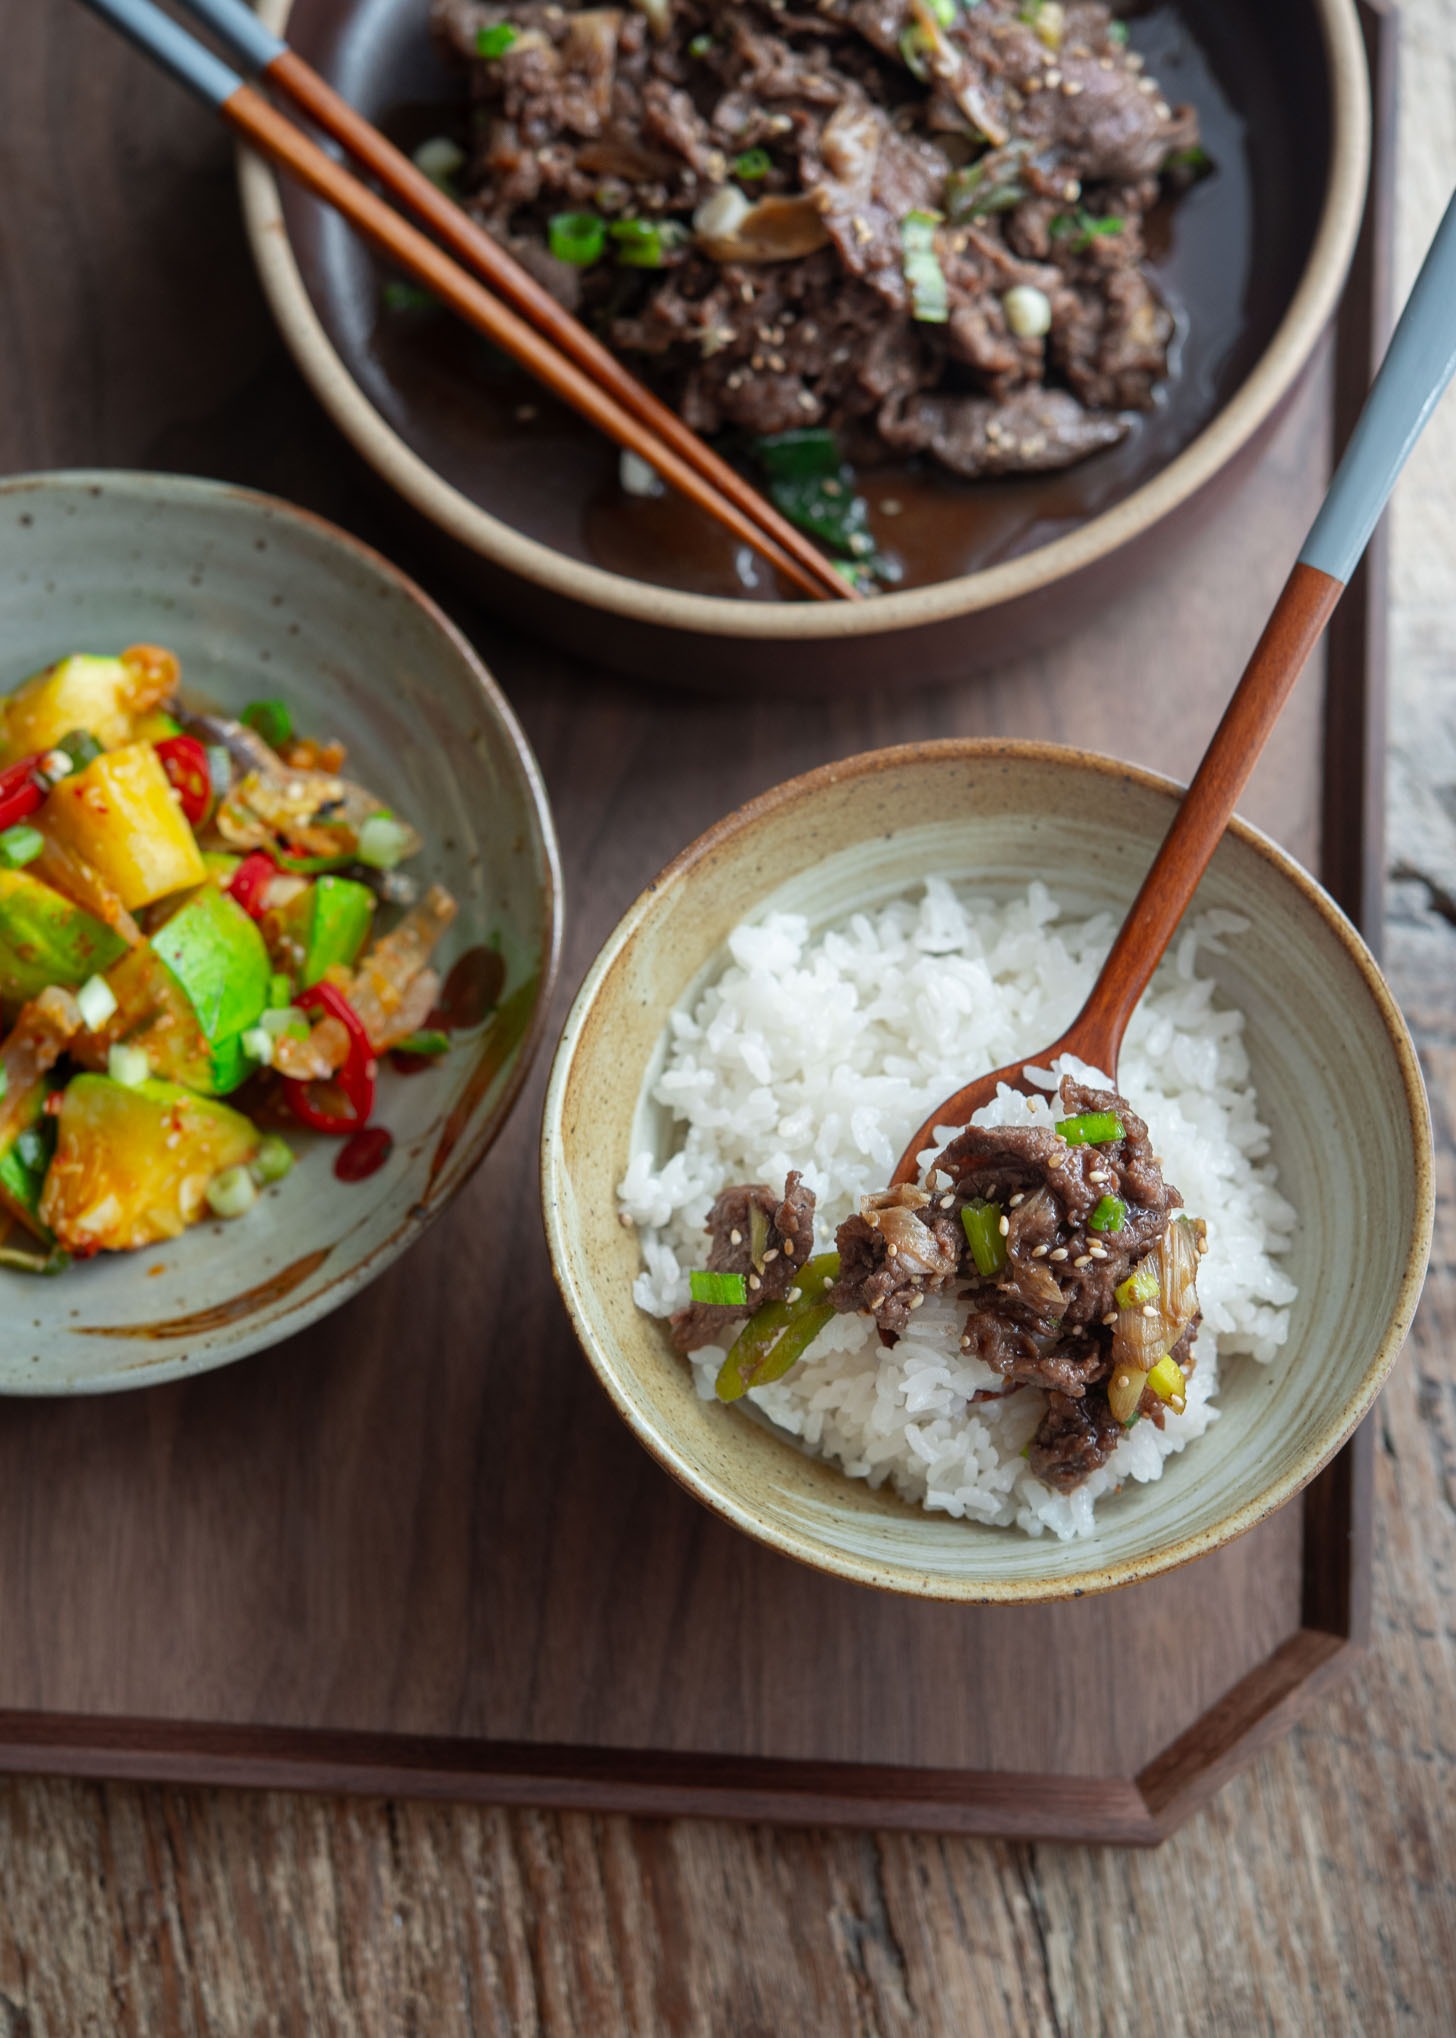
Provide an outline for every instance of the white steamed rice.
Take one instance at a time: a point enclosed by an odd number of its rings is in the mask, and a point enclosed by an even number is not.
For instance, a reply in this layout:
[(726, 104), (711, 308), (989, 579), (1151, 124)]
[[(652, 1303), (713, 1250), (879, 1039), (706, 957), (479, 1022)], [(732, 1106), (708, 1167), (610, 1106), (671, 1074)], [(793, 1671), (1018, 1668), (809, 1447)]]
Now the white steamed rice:
[[(777, 1185), (797, 1166), (817, 1195), (816, 1250), (829, 1249), (838, 1223), (888, 1180), (905, 1141), (934, 1105), (977, 1071), (999, 1066), (1060, 1030), (1086, 993), (1115, 929), (1110, 915), (1067, 921), (1042, 883), (1005, 905), (932, 877), (919, 897), (898, 899), (815, 936), (802, 916), (779, 912), (730, 936), (728, 965), (690, 1009), (673, 1014), (664, 1066), (650, 1094), (670, 1112), (681, 1134), (667, 1158), (636, 1150), (619, 1189), (623, 1216), (639, 1228), (645, 1267), (633, 1289), (640, 1307), (661, 1318), (688, 1303), (688, 1271), (704, 1263), (706, 1214), (723, 1186), (751, 1180)], [(1186, 925), (1130, 1025), (1119, 1071), (1121, 1091), (1148, 1123), (1167, 1178), (1209, 1225), (1209, 1251), (1198, 1272), (1203, 1321), (1185, 1414), (1135, 1425), (1103, 1468), (1066, 1496), (1032, 1476), (1021, 1453), (1039, 1423), (1045, 1397), (1035, 1389), (971, 1407), (974, 1391), (1001, 1384), (990, 1368), (958, 1351), (964, 1304), (931, 1296), (892, 1351), (884, 1350), (868, 1317), (836, 1316), (788, 1377), (751, 1395), (765, 1415), (811, 1450), (875, 1486), (887, 1480), (905, 1499), (970, 1520), (1070, 1538), (1091, 1533), (1095, 1500), (1130, 1479), (1146, 1482), (1215, 1420), (1219, 1363), (1236, 1353), (1267, 1363), (1284, 1343), (1295, 1287), (1278, 1265), (1297, 1214), (1277, 1190), (1238, 1013), (1221, 1006), (1198, 961), (1245, 925), (1232, 913), (1207, 911)], [(983, 1123), (1051, 1116), (1048, 1104), (1003, 1091)], [(710, 1346), (690, 1355), (699, 1394), (710, 1400), (724, 1351)]]

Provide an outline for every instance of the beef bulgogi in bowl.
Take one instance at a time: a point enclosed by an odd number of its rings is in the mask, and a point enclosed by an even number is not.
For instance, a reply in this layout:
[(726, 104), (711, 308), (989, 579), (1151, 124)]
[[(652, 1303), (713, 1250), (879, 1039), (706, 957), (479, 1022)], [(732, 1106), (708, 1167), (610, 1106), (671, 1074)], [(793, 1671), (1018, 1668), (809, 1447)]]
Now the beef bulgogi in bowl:
[[(824, 543), (875, 601), (855, 611), (782, 600), (770, 576), (592, 436), (365, 256), (305, 198), (280, 197), (265, 169), (244, 166), (246, 206), (266, 287), (305, 371), (366, 456), (461, 545), (526, 577), (535, 620), (602, 651), (583, 607), (614, 614), (608, 653), (698, 684), (723, 678), (745, 638), (761, 647), (753, 675), (772, 682), (791, 667), (766, 647), (790, 639), (796, 682), (831, 687), (885, 674), (888, 637), (916, 632), (915, 670), (928, 676), (1005, 657), (1147, 569), (1145, 544), (1113, 570), (1109, 560), (1177, 511), (1269, 421), (1330, 312), (1354, 241), (1367, 153), (1363, 60), (1349, 0), (1285, 0), (1278, 10), (1112, 9), (1098, 1), (888, 0), (793, 11), (758, 3), (607, 8), (435, 0), (432, 39), (417, 0), (361, 27), (338, 3), (294, 0), (285, 18), (292, 43), (387, 127), (570, 307)], [(667, 633), (694, 635), (703, 655), (671, 660)]]
[(1054, 1034), (1076, 1010), (1169, 819), (1177, 789), (1126, 765), (1044, 746), (951, 741), (869, 754), (789, 782), (726, 819), (671, 864), (616, 928), (579, 993), (551, 1075), (543, 1137), (543, 1200), (555, 1272), (588, 1359), (632, 1431), (688, 1489), (748, 1533), (820, 1569), (898, 1591), (970, 1600), (1049, 1598), (1131, 1583), (1219, 1547), (1298, 1492), (1349, 1434), (1393, 1364), (1420, 1290), (1431, 1223), (1429, 1123), (1410, 1037), (1362, 942), (1317, 886), (1265, 838), (1235, 822), (1127, 1038), (1116, 1091), (1080, 1071), (1047, 1071), (1045, 1098), (1003, 1097), (984, 1122), (949, 1131), (913, 1189), (884, 1193), (903, 1142), (956, 1084)]

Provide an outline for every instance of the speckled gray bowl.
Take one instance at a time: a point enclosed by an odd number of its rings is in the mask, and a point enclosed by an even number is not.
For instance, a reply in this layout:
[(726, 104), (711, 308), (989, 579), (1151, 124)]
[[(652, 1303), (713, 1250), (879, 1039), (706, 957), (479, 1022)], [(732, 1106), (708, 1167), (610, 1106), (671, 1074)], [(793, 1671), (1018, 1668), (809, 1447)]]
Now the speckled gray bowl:
[(428, 846), (415, 868), (449, 886), (461, 909), (441, 954), (447, 960), (498, 933), (509, 973), (499, 1013), (436, 1069), (408, 1078), (382, 1076), (378, 1119), (396, 1135), (392, 1159), (364, 1184), (343, 1185), (332, 1174), (336, 1142), (312, 1135), (294, 1141), (300, 1164), (241, 1221), (204, 1225), (156, 1250), (102, 1257), (51, 1280), (0, 1270), (0, 1393), (74, 1393), (142, 1386), (226, 1363), (302, 1329), (382, 1271), (446, 1204), (487, 1150), (510, 1109), (541, 1036), (558, 952), (560, 880), (552, 822), (535, 762), (510, 709), (468, 644), (417, 587), (379, 556), (323, 521), (279, 501), (215, 483), (147, 474), (100, 472), (26, 476), (0, 483), (0, 693), (55, 657), (74, 650), (113, 651), (137, 640), (163, 643), (180, 655), (187, 690), (234, 712), (261, 694), (287, 697), (302, 729), (341, 737), (359, 776), (422, 827)]
[(700, 1400), (662, 1325), (633, 1305), (638, 1239), (617, 1221), (616, 1189), (635, 1141), (668, 1152), (672, 1128), (647, 1093), (670, 1013), (722, 966), (724, 941), (736, 923), (774, 909), (799, 911), (821, 927), (941, 871), (1004, 897), (1041, 877), (1071, 912), (1127, 908), (1171, 817), (1178, 788), (1130, 766), (1056, 746), (956, 740), (867, 753), (784, 784), (729, 816), (681, 854), (629, 909), (592, 966), (567, 1022), (548, 1088), (543, 1139), (543, 1201), (555, 1274), (587, 1355), (620, 1414), (657, 1459), (705, 1503), (772, 1548), (841, 1577), (906, 1593), (958, 1600), (1027, 1602), (1097, 1591), (1152, 1576), (1219, 1547), (1284, 1503), (1321, 1468), (1366, 1413), (1398, 1354), (1418, 1298), (1430, 1247), (1433, 1203), (1430, 1123), (1416, 1055), (1398, 1010), (1361, 938), (1318, 885), (1266, 837), (1236, 822), (1220, 844), (1196, 901), (1242, 913), (1249, 929), (1204, 965), (1247, 1021), (1246, 1041), (1282, 1184), (1302, 1218), (1287, 1265), (1300, 1290), (1285, 1351), (1270, 1367), (1232, 1359), (1221, 1377), (1219, 1421), (1152, 1482), (1100, 1501), (1095, 1535), (1071, 1544), (924, 1512), (810, 1457), (763, 1420)]

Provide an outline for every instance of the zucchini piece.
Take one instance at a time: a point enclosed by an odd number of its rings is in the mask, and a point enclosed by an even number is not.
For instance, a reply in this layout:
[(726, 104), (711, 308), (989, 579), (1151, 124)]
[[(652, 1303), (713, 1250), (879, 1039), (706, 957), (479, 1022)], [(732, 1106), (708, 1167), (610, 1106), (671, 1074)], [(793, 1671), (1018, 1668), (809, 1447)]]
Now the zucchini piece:
[(98, 1074), (81, 1074), (68, 1084), (57, 1120), (57, 1147), (46, 1176), (38, 1214), (65, 1250), (84, 1255), (99, 1250), (131, 1250), (175, 1237), (205, 1213), (207, 1188), (216, 1175), (254, 1159), (262, 1137), (246, 1117), (221, 1103), (160, 1079), (126, 1087)]
[(318, 877), (278, 913), (273, 931), (284, 965), (302, 988), (318, 983), (331, 968), (351, 969), (368, 942), (372, 928), (376, 902), (371, 888), (355, 880), (324, 874)]
[(11, 1010), (38, 996), (48, 984), (70, 989), (109, 969), (125, 951), (126, 945), (119, 935), (26, 869), (0, 869), (0, 1006)]

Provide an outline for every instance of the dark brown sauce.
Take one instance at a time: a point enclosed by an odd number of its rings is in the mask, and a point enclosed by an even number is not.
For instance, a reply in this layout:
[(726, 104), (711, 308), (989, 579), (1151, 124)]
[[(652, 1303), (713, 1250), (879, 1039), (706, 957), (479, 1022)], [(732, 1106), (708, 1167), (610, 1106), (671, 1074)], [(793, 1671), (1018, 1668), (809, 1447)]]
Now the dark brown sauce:
[[(1187, 446), (1230, 398), (1270, 343), (1294, 292), (1317, 233), (1328, 159), (1327, 68), (1307, 0), (1272, 9), (1258, 0), (1134, 0), (1130, 40), (1172, 100), (1196, 105), (1215, 172), (1149, 222), (1154, 275), (1185, 326), (1175, 371), (1156, 410), (1140, 420), (1125, 442), (1059, 477), (973, 484), (919, 465), (884, 466), (861, 476), (877, 541), (902, 561), (910, 587), (974, 570), (1040, 546), (1129, 496)], [(618, 489), (616, 451), (447, 312), (386, 309), (383, 269), (335, 214), (290, 186), (282, 203), (307, 290), (348, 371), (391, 428), (438, 474), (488, 513), (564, 555), (660, 584), (766, 600), (776, 593), (754, 562), (694, 509), (676, 500), (629, 499)], [(298, 50), (335, 88), (407, 147), (440, 132), (464, 141), (469, 108), (462, 76), (433, 46), (420, 0), (381, 0), (367, 8), (295, 10)]]
[(368, 1126), (350, 1135), (339, 1150), (334, 1165), (334, 1173), (339, 1180), (350, 1184), (361, 1182), (376, 1173), (388, 1160), (394, 1148), (393, 1135), (383, 1126)]
[(481, 1024), (499, 1003), (506, 976), (505, 960), (497, 949), (479, 944), (460, 956), (449, 971), (437, 1005), (428, 1022), (429, 1027), (447, 1031), (467, 1029)]

